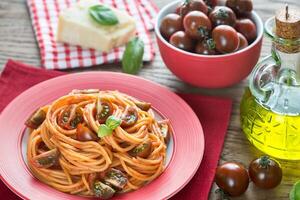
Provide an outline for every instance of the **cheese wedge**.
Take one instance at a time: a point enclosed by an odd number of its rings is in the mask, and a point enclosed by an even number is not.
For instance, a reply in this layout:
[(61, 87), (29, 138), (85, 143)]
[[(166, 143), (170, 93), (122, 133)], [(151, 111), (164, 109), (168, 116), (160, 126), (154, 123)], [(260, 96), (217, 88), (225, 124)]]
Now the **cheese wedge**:
[(119, 20), (118, 24), (110, 26), (101, 25), (95, 21), (93, 19), (89, 14), (88, 10), (90, 6), (99, 5), (99, 0), (82, 0), (70, 7), (62, 11), (59, 16), (57, 35), (56, 36), (58, 42), (62, 42), (74, 45), (78, 45), (84, 48), (92, 48), (101, 51), (106, 52), (111, 50), (112, 48), (124, 45), (135, 35), (136, 30), (136, 26), (133, 17), (129, 16), (126, 12), (118, 10), (114, 8), (110, 7)]

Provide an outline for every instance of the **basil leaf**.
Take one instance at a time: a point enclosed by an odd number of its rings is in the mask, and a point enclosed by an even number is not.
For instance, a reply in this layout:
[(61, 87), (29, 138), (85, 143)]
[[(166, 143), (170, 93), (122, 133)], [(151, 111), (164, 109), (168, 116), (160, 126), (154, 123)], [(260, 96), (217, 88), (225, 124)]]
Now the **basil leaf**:
[(91, 6), (88, 11), (89, 11), (90, 16), (98, 23), (102, 25), (110, 26), (113, 25), (117, 24), (119, 22), (117, 17), (111, 9), (105, 6), (101, 5), (94, 5), (96, 6)]
[(137, 37), (136, 37), (132, 39), (127, 43), (125, 51), (122, 58), (122, 66), (123, 72), (131, 74), (136, 74), (140, 69), (142, 65), (142, 61), (144, 53), (144, 44), (142, 40)]
[(291, 191), (290, 190), (289, 199), (292, 200), (300, 200), (300, 181), (299, 181), (295, 183)]
[(106, 125), (105, 124), (101, 124), (99, 127), (98, 132), (98, 137), (99, 137), (101, 138), (112, 134), (113, 130), (111, 129)]
[(121, 119), (117, 118), (114, 116), (109, 116), (106, 121), (106, 126), (113, 130), (117, 128), (121, 123)]

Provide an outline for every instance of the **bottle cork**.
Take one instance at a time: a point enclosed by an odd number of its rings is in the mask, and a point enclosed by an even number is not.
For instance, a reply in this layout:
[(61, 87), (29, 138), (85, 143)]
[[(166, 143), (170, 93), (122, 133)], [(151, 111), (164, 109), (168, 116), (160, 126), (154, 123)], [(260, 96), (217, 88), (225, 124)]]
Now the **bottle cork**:
[[(284, 9), (277, 11), (275, 19), (276, 25), (276, 35), (281, 38), (292, 40), (295, 40), (300, 38), (300, 10), (290, 9), (287, 4)], [(300, 50), (300, 45), (290, 46), (277, 45), (278, 49), (283, 51), (287, 53), (292, 53), (299, 52)]]

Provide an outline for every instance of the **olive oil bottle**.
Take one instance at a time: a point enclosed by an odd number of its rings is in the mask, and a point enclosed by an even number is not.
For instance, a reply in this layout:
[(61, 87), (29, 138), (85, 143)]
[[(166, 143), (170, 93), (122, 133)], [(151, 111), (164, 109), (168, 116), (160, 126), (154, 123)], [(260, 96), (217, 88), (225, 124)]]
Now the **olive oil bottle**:
[(250, 77), (249, 87), (246, 89), (240, 105), (241, 125), (244, 133), (252, 144), (265, 153), (277, 158), (289, 160), (300, 160), (300, 15), (300, 11), (289, 11), (288, 7), (281, 12), (277, 13), (276, 18), (272, 18), (266, 21), (265, 26), (265, 33), (272, 41), (272, 46), (271, 55), (265, 58), (257, 64)]

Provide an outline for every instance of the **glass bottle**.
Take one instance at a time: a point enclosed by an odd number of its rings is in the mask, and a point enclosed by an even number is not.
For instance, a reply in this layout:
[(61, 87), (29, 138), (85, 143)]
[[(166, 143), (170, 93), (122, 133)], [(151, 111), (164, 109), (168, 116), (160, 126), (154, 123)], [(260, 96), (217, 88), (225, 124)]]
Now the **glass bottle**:
[(266, 21), (265, 26), (265, 33), (272, 41), (272, 45), (271, 54), (258, 63), (250, 76), (249, 86), (246, 90), (242, 99), (240, 109), (242, 130), (252, 144), (265, 153), (277, 158), (291, 160), (300, 160), (300, 38), (287, 39), (277, 36), (275, 29), (275, 18), (273, 17)]

